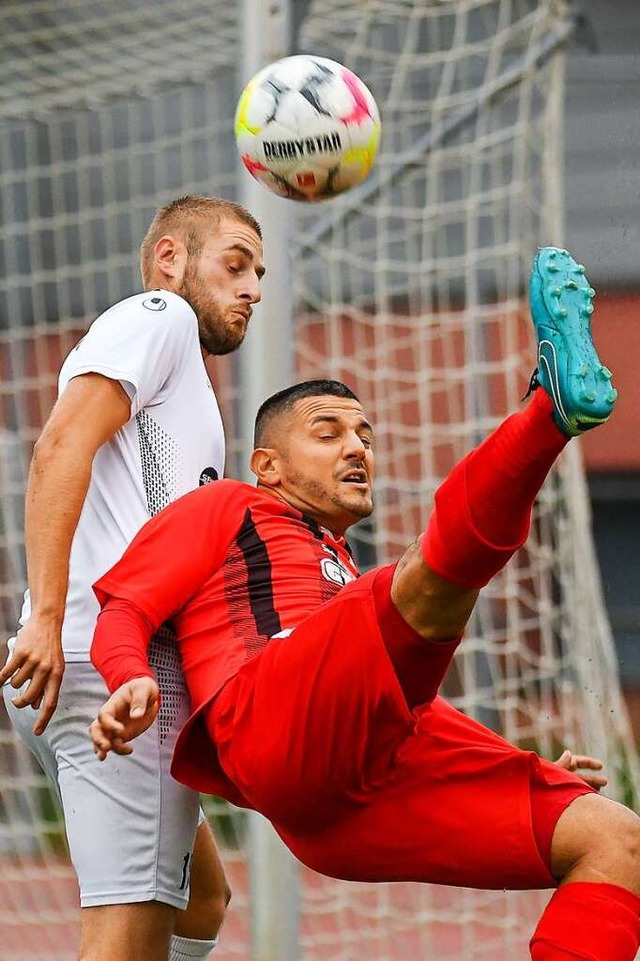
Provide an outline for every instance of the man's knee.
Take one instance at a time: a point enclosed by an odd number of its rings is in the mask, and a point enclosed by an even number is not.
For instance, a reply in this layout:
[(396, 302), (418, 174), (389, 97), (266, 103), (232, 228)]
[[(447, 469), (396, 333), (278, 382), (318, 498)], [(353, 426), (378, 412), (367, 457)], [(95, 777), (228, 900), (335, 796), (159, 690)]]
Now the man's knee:
[(597, 881), (617, 884), (640, 894), (640, 818), (633, 812), (621, 804), (596, 794), (589, 794), (579, 797), (570, 804), (559, 820), (553, 835), (551, 854), (552, 871), (557, 880), (572, 881)]
[(198, 827), (194, 847), (190, 881), (190, 895), (187, 910), (178, 914), (176, 921), (176, 933), (181, 936), (205, 940), (215, 939), (223, 922), (228, 904), (231, 898), (231, 890), (224, 871), (212, 830), (206, 821), (202, 821)]
[(167, 904), (155, 901), (127, 904), (118, 904), (83, 908), (81, 914), (81, 942), (78, 961), (122, 961), (123, 957), (130, 961), (165, 961), (168, 956), (170, 941), (177, 909)]
[(176, 921), (175, 932), (179, 935), (185, 937), (191, 937), (202, 940), (212, 940), (217, 937), (225, 917), (227, 908), (231, 898), (231, 890), (225, 876), (214, 889), (204, 891), (192, 890), (186, 912), (180, 912)]

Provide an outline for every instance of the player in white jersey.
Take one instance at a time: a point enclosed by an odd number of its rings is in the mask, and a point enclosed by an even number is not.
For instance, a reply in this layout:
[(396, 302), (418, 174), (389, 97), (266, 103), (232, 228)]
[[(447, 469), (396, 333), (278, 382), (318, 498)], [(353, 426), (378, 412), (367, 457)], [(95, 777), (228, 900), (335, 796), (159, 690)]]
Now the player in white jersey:
[(89, 651), (99, 607), (90, 585), (115, 563), (140, 527), (171, 500), (223, 474), (224, 433), (217, 403), (203, 359), (235, 350), (244, 338), (264, 270), (260, 226), (243, 207), (217, 198), (183, 197), (160, 210), (140, 248), (144, 293), (125, 299), (98, 317), (64, 362), (60, 375), (58, 401), (35, 447), (26, 496), (25, 533), (29, 585), (17, 634), (0, 677), (6, 706), (13, 723), (52, 780), (62, 804), (72, 861), (79, 880), (81, 904), (81, 961), (161, 961), (206, 957), (214, 945), (229, 895), (213, 837), (200, 812), (198, 795), (171, 780), (169, 766), (175, 739), (188, 714), (189, 705), (174, 644), (168, 630), (155, 640), (153, 660), (162, 693), (160, 720), (134, 757), (104, 767), (96, 759), (88, 735), (88, 725), (107, 696), (103, 681), (89, 662)]

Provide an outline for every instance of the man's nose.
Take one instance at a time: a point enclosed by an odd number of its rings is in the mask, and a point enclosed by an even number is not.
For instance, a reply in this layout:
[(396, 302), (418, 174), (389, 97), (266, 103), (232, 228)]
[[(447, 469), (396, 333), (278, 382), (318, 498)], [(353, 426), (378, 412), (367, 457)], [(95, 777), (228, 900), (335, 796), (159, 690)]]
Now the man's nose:
[(252, 304), (259, 303), (261, 299), (261, 287), (259, 278), (254, 274), (252, 278), (248, 279), (244, 289), (241, 294), (242, 299), (247, 300)]
[(357, 433), (347, 435), (345, 442), (345, 452), (346, 456), (352, 458), (363, 459), (366, 449), (364, 442), (362, 440)]

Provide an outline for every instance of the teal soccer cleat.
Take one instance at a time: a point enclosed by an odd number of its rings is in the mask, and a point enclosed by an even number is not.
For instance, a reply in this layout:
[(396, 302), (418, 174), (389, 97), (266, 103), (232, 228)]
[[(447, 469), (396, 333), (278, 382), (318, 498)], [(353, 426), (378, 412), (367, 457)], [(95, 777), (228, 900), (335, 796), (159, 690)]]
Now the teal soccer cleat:
[(606, 421), (610, 415), (618, 395), (611, 382), (611, 372), (601, 363), (594, 346), (591, 331), (591, 317), (595, 292), (586, 280), (583, 266), (576, 263), (567, 250), (553, 247), (542, 247), (535, 256), (530, 281), (530, 309), (538, 341), (538, 368), (532, 381), (532, 387), (539, 385), (548, 393), (554, 403), (554, 419), (558, 427), (568, 436), (576, 436)]

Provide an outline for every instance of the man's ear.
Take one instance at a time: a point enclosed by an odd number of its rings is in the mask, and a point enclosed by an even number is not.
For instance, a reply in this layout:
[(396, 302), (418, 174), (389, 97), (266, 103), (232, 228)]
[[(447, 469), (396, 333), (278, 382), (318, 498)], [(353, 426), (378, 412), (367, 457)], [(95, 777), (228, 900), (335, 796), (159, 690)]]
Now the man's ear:
[(160, 284), (170, 290), (175, 285), (181, 284), (184, 274), (187, 257), (186, 247), (182, 242), (170, 235), (165, 235), (158, 240), (154, 247), (154, 272), (165, 282)]
[(269, 487), (277, 487), (281, 481), (280, 462), (280, 457), (277, 451), (272, 448), (257, 448), (252, 453), (250, 461), (250, 469), (256, 477), (259, 484)]

